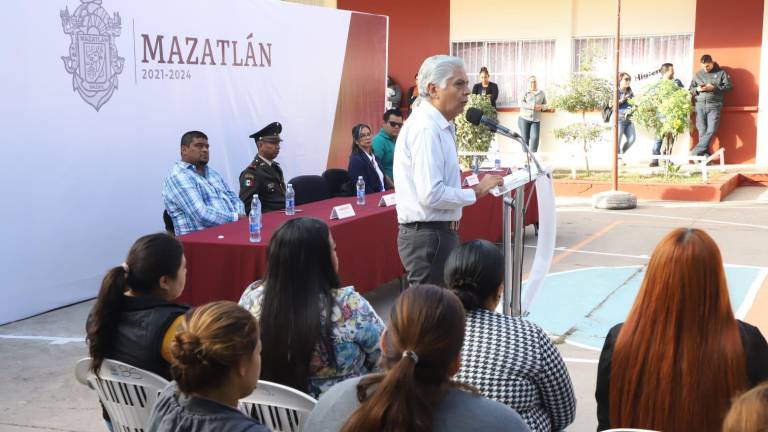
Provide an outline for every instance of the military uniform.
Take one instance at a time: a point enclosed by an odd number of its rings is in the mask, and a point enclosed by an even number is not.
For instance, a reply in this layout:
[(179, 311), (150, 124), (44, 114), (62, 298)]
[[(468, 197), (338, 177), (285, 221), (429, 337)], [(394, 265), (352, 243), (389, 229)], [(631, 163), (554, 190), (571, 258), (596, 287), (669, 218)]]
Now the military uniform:
[(239, 196), (245, 205), (246, 211), (249, 211), (252, 198), (254, 194), (258, 194), (262, 207), (263, 212), (283, 209), (285, 205), (285, 195), (286, 187), (282, 170), (279, 165), (273, 161), (271, 165), (257, 155), (249, 166), (241, 173), (239, 178), (240, 188)]

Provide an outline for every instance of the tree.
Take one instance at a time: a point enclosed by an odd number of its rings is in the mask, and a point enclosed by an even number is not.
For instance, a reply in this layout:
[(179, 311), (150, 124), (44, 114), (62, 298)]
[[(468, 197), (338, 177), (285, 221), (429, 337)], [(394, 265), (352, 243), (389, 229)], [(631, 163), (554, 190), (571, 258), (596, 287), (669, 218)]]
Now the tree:
[(692, 110), (690, 93), (685, 89), (680, 87), (672, 80), (662, 79), (647, 88), (643, 94), (629, 102), (633, 105), (632, 120), (642, 128), (654, 133), (656, 137), (661, 137), (663, 141), (663, 154), (671, 154), (672, 146), (677, 136), (690, 128), (690, 115)]
[[(456, 129), (456, 140), (459, 151), (487, 152), (494, 135), (489, 129), (481, 125), (476, 126), (468, 122), (463, 114), (455, 119)], [(477, 95), (471, 94), (465, 108), (465, 112), (470, 108), (476, 108), (482, 111), (484, 116), (493, 119), (497, 119), (497, 114), (496, 109), (492, 106), (489, 96)], [(472, 156), (463, 156), (459, 158), (462, 166), (467, 167), (471, 166)]]
[(608, 105), (612, 92), (612, 87), (607, 80), (593, 76), (590, 72), (591, 61), (585, 61), (582, 72), (573, 74), (566, 84), (554, 88), (551, 92), (553, 96), (549, 106), (572, 113), (581, 113), (582, 121), (554, 130), (555, 137), (569, 143), (576, 143), (581, 144), (584, 154), (587, 175), (590, 175), (588, 153), (593, 143), (599, 141), (603, 132), (606, 128), (598, 123), (586, 120), (586, 112), (599, 110)]

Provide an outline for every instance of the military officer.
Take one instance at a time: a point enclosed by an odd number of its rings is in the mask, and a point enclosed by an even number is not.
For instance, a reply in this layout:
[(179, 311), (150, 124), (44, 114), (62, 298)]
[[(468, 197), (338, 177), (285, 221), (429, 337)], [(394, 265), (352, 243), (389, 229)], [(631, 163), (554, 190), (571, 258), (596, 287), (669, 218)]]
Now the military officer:
[(286, 187), (282, 170), (278, 163), (274, 161), (279, 153), (281, 139), (279, 135), (283, 129), (279, 122), (273, 122), (249, 136), (255, 140), (258, 152), (251, 164), (241, 173), (239, 178), (240, 188), (239, 197), (244, 202), (246, 211), (249, 211), (253, 195), (257, 193), (261, 202), (263, 212), (283, 209), (285, 205), (285, 195)]

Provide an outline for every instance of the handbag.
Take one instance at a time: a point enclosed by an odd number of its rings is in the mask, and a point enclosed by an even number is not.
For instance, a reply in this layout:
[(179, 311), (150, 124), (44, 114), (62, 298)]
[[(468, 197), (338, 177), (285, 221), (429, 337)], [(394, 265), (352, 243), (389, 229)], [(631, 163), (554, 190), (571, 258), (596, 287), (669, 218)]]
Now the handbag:
[(604, 122), (607, 123), (610, 121), (613, 111), (612, 107), (609, 105), (605, 105), (602, 110), (602, 117)]

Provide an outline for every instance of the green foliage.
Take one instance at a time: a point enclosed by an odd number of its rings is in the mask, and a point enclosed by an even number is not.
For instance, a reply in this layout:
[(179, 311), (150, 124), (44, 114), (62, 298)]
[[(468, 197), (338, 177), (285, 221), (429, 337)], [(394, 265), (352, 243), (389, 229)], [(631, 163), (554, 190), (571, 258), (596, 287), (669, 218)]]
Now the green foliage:
[[(466, 151), (487, 152), (493, 137), (493, 133), (485, 127), (480, 125), (476, 126), (468, 122), (463, 114), (455, 118), (456, 130), (456, 141), (459, 151)], [(476, 108), (481, 110), (484, 116), (497, 120), (497, 113), (490, 101), (490, 96), (477, 95), (471, 94), (465, 108), (465, 112), (470, 108)], [(471, 166), (472, 157), (466, 156), (462, 156), (459, 161), (464, 168)]]
[(598, 123), (586, 121), (586, 112), (600, 110), (609, 103), (612, 92), (611, 85), (607, 80), (593, 76), (588, 73), (573, 74), (566, 84), (556, 87), (550, 92), (552, 96), (549, 106), (572, 113), (582, 113), (582, 121), (563, 128), (554, 129), (555, 137), (569, 143), (577, 143), (581, 145), (584, 153), (586, 169), (589, 173), (589, 161), (587, 155), (593, 143), (599, 141), (605, 128)]
[(565, 85), (557, 86), (548, 92), (551, 94), (549, 106), (572, 113), (584, 113), (590, 111), (600, 110), (609, 103), (612, 93), (611, 85), (608, 81), (602, 78), (595, 77), (587, 73), (581, 74), (574, 74)]
[(673, 138), (690, 128), (690, 116), (692, 109), (689, 92), (685, 88), (680, 88), (671, 80), (662, 79), (652, 85), (640, 96), (629, 101), (633, 106), (632, 120), (642, 128), (652, 132), (657, 136)]

